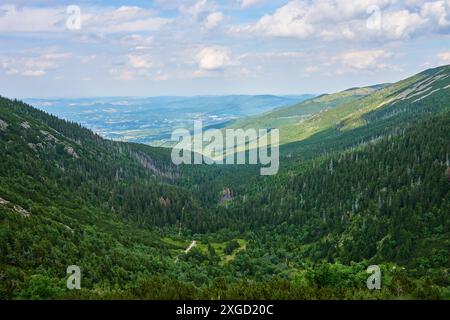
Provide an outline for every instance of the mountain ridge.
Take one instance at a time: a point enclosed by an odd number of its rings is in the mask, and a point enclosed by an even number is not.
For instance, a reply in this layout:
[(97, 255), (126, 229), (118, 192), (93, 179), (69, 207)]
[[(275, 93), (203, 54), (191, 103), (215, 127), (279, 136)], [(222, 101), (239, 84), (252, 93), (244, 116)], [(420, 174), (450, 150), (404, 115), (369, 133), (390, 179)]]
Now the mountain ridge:
[[(259, 177), (257, 167), (241, 166), (173, 166), (169, 150), (140, 144), (110, 141), (77, 124), (62, 120), (16, 100), (0, 98), (0, 282), (0, 297), (4, 299), (214, 299), (219, 296), (231, 299), (293, 298), (306, 299), (380, 299), (449, 298), (450, 198), (450, 147), (448, 140), (450, 125), (450, 94), (447, 87), (449, 69), (445, 67), (425, 72), (396, 84), (347, 101), (306, 120), (305, 123), (322, 122), (323, 126), (309, 132), (303, 140), (294, 140), (282, 146), (280, 174), (272, 177)], [(83, 290), (71, 293), (65, 288), (66, 268), (74, 263), (83, 269)], [(383, 289), (378, 292), (369, 292), (365, 286), (367, 265), (379, 265), (383, 273)], [(186, 249), (194, 240), (197, 246), (186, 253)], [(380, 106), (380, 101), (394, 100)]]

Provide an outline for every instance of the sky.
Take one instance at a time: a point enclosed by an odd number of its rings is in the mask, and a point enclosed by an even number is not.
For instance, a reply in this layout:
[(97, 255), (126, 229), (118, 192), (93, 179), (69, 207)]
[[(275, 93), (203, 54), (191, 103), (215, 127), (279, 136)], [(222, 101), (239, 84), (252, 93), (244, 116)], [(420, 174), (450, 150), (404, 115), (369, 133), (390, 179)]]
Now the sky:
[(240, 94), (316, 94), (334, 92), (352, 87), (397, 81), (429, 68), (450, 63), (450, 0), (429, 1), (425, 0), (198, 0), (94, 0), (48, 1), (26, 0), (0, 0), (0, 95), (15, 98), (127, 96), (184, 96)]

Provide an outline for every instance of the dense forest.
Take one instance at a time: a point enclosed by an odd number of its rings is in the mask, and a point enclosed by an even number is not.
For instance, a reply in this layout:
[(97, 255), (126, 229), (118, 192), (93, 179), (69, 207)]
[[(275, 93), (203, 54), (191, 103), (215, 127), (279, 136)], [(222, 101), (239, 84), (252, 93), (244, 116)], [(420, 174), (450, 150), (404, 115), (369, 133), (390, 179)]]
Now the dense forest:
[[(450, 299), (449, 257), (450, 237), (450, 95), (448, 86), (420, 99), (403, 99), (362, 114), (364, 125), (343, 129), (351, 119), (346, 117), (339, 123), (300, 141), (282, 146), (281, 173), (272, 177), (259, 177), (259, 168), (251, 166), (174, 166), (170, 159), (170, 150), (154, 148), (143, 145), (109, 141), (76, 124), (61, 120), (16, 100), (0, 99), (0, 299), (413, 299)], [(71, 265), (81, 266), (82, 274), (82, 290), (69, 291), (66, 287), (66, 268)], [(367, 268), (371, 265), (380, 265), (382, 272), (382, 290), (371, 291), (366, 288)], [(185, 250), (194, 239), (197, 243), (190, 251)], [(398, 95), (392, 88), (389, 94)]]

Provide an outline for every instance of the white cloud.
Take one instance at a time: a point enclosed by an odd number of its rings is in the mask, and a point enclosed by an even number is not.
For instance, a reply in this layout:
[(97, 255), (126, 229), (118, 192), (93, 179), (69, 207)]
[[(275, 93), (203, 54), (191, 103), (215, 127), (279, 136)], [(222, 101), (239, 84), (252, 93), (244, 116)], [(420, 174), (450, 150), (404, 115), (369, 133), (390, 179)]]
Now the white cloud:
[(247, 8), (255, 5), (260, 3), (264, 1), (265, 0), (240, 0), (240, 4), (241, 8)]
[(36, 49), (32, 51), (40, 52), (38, 54), (27, 52), (20, 52), (12, 56), (6, 56), (0, 57), (0, 69), (4, 70), (5, 74), (10, 75), (18, 75), (32, 77), (44, 76), (48, 71), (56, 69), (62, 65), (63, 61), (71, 57), (71, 53), (65, 53), (49, 50)]
[(42, 76), (46, 74), (44, 70), (26, 70), (21, 74), (24, 76), (34, 77), (38, 77)]
[(438, 54), (438, 57), (441, 62), (446, 64), (450, 64), (450, 51), (445, 51), (447, 52), (442, 52)]
[(411, 1), (401, 2), (394, 0), (362, 0), (358, 1), (338, 0), (321, 0), (311, 1), (293, 0), (280, 7), (271, 14), (266, 14), (254, 23), (231, 28), (231, 33), (244, 34), (257, 34), (272, 37), (288, 37), (304, 39), (315, 38), (326, 40), (346, 39), (355, 40), (366, 40), (377, 39), (396, 40), (429, 33), (440, 32), (446, 32), (450, 30), (450, 1)]
[(121, 42), (125, 44), (130, 44), (138, 46), (151, 46), (154, 42), (154, 38), (153, 36), (149, 36), (145, 37), (141, 35), (137, 34), (131, 34), (125, 36), (121, 38)]
[(423, 5), (421, 11), (421, 15), (425, 17), (429, 17), (430, 19), (434, 19), (439, 27), (446, 27), (450, 26), (450, 22), (448, 16), (450, 13), (450, 1), (444, 2), (446, 1), (436, 1), (432, 2), (428, 2)]
[(305, 52), (301, 51), (271, 51), (267, 52), (253, 52), (247, 53), (240, 55), (237, 59), (238, 61), (247, 60), (251, 62), (258, 60), (262, 60), (266, 62), (274, 61), (274, 59), (281, 60), (297, 60), (305, 57)]
[(341, 55), (340, 59), (344, 66), (348, 67), (352, 69), (362, 70), (371, 69), (383, 69), (387, 68), (387, 65), (379, 61), (385, 58), (388, 58), (391, 54), (383, 50), (364, 50), (362, 51), (350, 51), (346, 52)]
[(224, 19), (225, 18), (223, 13), (221, 12), (213, 12), (207, 16), (204, 23), (204, 27), (209, 30), (211, 30), (217, 27)]
[(307, 12), (308, 5), (298, 1), (291, 1), (286, 5), (276, 10), (276, 12), (272, 15), (264, 15), (256, 24), (235, 29), (238, 32), (260, 33), (268, 36), (281, 37), (294, 37), (305, 38), (312, 35), (315, 30), (313, 25), (309, 23), (303, 18)]
[(128, 65), (136, 69), (147, 69), (151, 68), (152, 64), (150, 61), (149, 57), (140, 55), (136, 55), (130, 54), (132, 55), (128, 55)]
[(227, 66), (231, 65), (231, 59), (229, 56), (228, 50), (226, 48), (218, 47), (205, 47), (197, 54), (196, 59), (200, 70), (204, 70), (209, 71), (219, 70)]
[(86, 13), (82, 9), (82, 23), (83, 27), (90, 31), (108, 33), (124, 33), (135, 32), (154, 31), (159, 29), (173, 20), (170, 19), (158, 17), (153, 10), (137, 7), (123, 6), (117, 9), (104, 10), (88, 9)]
[[(153, 31), (157, 30), (171, 22), (171, 19), (158, 17), (153, 10), (137, 7), (122, 6), (118, 8), (81, 7), (81, 30), (78, 32), (95, 32), (108, 34), (113, 33), (123, 33)], [(61, 32), (66, 31), (66, 21), (70, 16), (66, 11), (66, 7), (62, 6), (44, 8), (27, 6), (23, 7), (18, 7), (14, 5), (4, 5), (0, 7), (0, 32)]]
[(126, 63), (119, 67), (110, 68), (109, 72), (115, 80), (127, 81), (131, 81), (137, 78), (142, 77), (150, 77), (150, 69), (154, 66), (151, 58), (149, 55), (135, 54), (130, 54), (126, 56)]
[(114, 78), (116, 80), (130, 81), (134, 79), (134, 73), (131, 71), (127, 69), (115, 69), (115, 68), (110, 70), (110, 73)]
[(215, 11), (217, 7), (214, 3), (208, 0), (199, 0), (194, 3), (194, 4), (190, 6), (182, 5), (179, 9), (182, 13), (193, 16), (195, 20), (196, 19), (202, 14)]
[(402, 10), (400, 11), (392, 12), (387, 14), (383, 16), (382, 21), (382, 32), (385, 33), (388, 38), (393, 39), (401, 39), (409, 37), (419, 30), (423, 26), (426, 24), (426, 20), (423, 17), (416, 13), (412, 13), (407, 10)]
[(308, 67), (307, 67), (304, 69), (305, 73), (316, 73), (320, 71), (321, 69), (319, 67), (315, 66), (310, 66)]
[(60, 7), (58, 8), (40, 8), (36, 7), (32, 8), (28, 7), (18, 8), (14, 5), (2, 5), (0, 8), (0, 32), (52, 32), (58, 30), (62, 30), (65, 22), (65, 8)]

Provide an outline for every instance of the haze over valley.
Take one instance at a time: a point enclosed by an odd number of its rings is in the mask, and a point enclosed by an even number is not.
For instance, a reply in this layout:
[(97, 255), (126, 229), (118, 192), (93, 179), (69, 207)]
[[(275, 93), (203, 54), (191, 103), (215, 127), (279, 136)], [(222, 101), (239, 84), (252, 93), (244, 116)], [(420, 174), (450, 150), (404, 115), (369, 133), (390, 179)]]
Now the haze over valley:
[[(161, 310), (165, 319), (182, 305), (181, 316), (189, 315), (186, 300), (194, 300), (202, 312), (204, 306), (235, 300), (237, 309), (257, 299), (274, 305), (272, 318), (284, 319), (285, 306), (304, 311), (296, 302), (281, 304), (281, 300), (450, 300), (450, 0), (112, 0), (8, 1), (0, 3), (0, 300), (175, 300), (169, 303), (152, 302), (144, 305), (152, 315)], [(316, 310), (331, 310), (315, 304)]]
[(37, 108), (66, 120), (78, 123), (106, 138), (121, 141), (135, 142), (158, 146), (168, 147), (172, 146), (171, 133), (178, 128), (192, 129), (195, 120), (202, 120), (205, 127), (223, 127), (233, 120), (259, 115), (276, 108), (296, 104), (315, 96), (310, 94), (286, 96), (262, 95), (254, 96), (239, 95), (227, 96), (170, 97), (156, 97), (142, 98), (124, 97), (69, 99), (26, 99), (24, 100)]

